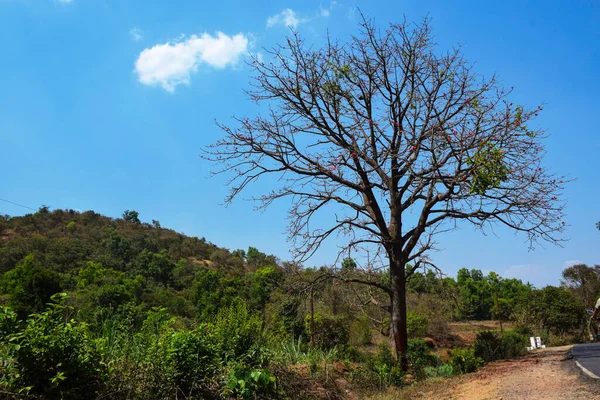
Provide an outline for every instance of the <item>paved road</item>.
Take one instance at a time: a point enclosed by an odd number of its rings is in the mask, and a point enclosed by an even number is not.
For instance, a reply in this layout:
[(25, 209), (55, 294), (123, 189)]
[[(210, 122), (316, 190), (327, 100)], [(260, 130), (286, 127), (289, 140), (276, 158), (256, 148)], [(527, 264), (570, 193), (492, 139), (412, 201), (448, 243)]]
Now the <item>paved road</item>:
[(572, 352), (573, 358), (587, 375), (600, 380), (600, 343), (593, 343), (591, 344), (580, 344), (573, 347)]

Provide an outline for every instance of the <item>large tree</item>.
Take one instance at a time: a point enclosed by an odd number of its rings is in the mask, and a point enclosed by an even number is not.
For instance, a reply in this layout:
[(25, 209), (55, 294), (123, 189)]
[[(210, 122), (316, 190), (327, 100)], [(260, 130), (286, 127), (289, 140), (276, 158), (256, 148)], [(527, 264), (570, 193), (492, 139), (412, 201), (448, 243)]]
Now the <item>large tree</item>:
[(256, 75), (248, 94), (253, 101), (268, 104), (264, 114), (252, 118), (236, 117), (234, 125), (219, 124), (225, 137), (204, 150), (204, 157), (216, 163), (215, 173), (230, 173), (230, 202), (257, 180), (272, 175), (272, 190), (254, 198), (262, 209), (279, 199), (289, 198), (289, 234), (297, 260), (304, 260), (311, 256), (326, 239), (342, 233), (349, 243), (340, 253), (360, 245), (369, 245), (381, 249), (386, 257), (389, 280), (365, 281), (389, 294), (392, 338), (398, 356), (406, 353), (406, 281), (416, 269), (426, 264), (437, 233), (455, 228), (460, 220), (482, 228), (498, 223), (524, 233), (532, 246), (537, 241), (557, 242), (563, 226), (562, 180), (542, 166), (544, 132), (533, 125), (531, 120), (543, 107), (530, 108), (510, 102), (511, 89), (504, 89), (494, 77), (487, 79), (477, 75), (458, 49), (440, 53), (436, 47), (428, 19), (417, 25), (402, 22), (380, 32), (372, 21), (362, 20), (358, 34), (343, 44), (330, 39), (322, 49), (307, 45), (296, 32), (282, 45), (268, 51), (267, 60), (255, 59), (251, 62)]
[(594, 307), (596, 301), (600, 292), (600, 265), (595, 265), (594, 267), (590, 267), (584, 264), (578, 264), (567, 268), (562, 273), (563, 281), (561, 282), (563, 286), (569, 289), (588, 307)]

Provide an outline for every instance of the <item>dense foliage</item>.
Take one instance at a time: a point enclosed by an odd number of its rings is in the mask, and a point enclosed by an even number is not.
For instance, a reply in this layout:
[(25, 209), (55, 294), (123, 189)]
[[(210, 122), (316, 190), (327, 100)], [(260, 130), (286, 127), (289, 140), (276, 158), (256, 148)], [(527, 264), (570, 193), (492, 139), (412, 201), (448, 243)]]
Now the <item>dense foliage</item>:
[[(231, 398), (316, 398), (324, 391), (334, 398), (345, 395), (334, 375), (359, 389), (378, 390), (433, 376), (446, 377), (475, 370), (485, 362), (520, 355), (526, 345), (524, 338), (533, 333), (556, 343), (577, 339), (582, 333), (592, 282), (586, 265), (565, 271), (565, 287), (535, 288), (516, 279), (504, 279), (496, 274), (461, 268), (456, 279), (429, 270), (415, 273), (409, 282), (407, 299), (410, 340), (408, 350), (409, 371), (402, 370), (386, 342), (390, 323), (386, 294), (351, 282), (357, 263), (348, 257), (341, 264), (345, 279), (338, 279), (325, 268), (309, 268), (277, 259), (254, 248), (233, 251), (161, 227), (158, 222), (143, 223), (136, 211), (127, 211), (120, 220), (93, 213), (42, 208), (36, 213), (18, 217), (0, 217), (0, 389), (14, 397), (70, 399), (103, 397), (108, 399)], [(449, 323), (475, 319), (491, 319), (520, 324), (518, 329), (481, 333), (471, 349), (450, 331)], [(447, 355), (430, 353), (439, 347), (455, 348)]]

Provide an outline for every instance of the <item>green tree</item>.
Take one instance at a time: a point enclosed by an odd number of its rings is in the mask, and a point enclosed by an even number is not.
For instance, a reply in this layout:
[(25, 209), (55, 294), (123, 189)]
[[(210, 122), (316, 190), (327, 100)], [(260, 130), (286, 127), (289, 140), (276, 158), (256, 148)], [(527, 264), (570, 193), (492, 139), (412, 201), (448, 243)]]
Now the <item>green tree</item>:
[(253, 308), (259, 310), (264, 313), (265, 307), (270, 297), (273, 290), (278, 284), (280, 276), (279, 272), (273, 267), (264, 267), (249, 275), (248, 279), (250, 283), (249, 294)]
[(55, 272), (45, 268), (37, 262), (33, 255), (29, 255), (13, 269), (5, 273), (2, 279), (2, 287), (4, 292), (9, 294), (9, 305), (22, 316), (41, 311), (46, 309), (46, 304), (50, 301), (51, 296), (61, 291), (62, 289), (59, 275)]
[(161, 249), (158, 253), (154, 253), (146, 249), (144, 249), (138, 256), (135, 262), (135, 268), (138, 273), (145, 277), (152, 279), (156, 282), (166, 285), (171, 283), (173, 279), (173, 271), (176, 265), (171, 260), (166, 249)]
[(235, 277), (226, 277), (223, 272), (204, 269), (197, 272), (192, 289), (192, 301), (197, 307), (199, 320), (204, 321), (208, 321), (222, 308), (231, 306), (238, 298), (245, 298), (245, 285), (242, 279)]
[(139, 214), (137, 211), (131, 210), (128, 210), (124, 211), (123, 216), (122, 216), (125, 221), (131, 222), (136, 224), (140, 224), (141, 222), (139, 219)]
[(261, 252), (257, 249), (253, 247), (249, 247), (246, 253), (246, 261), (248, 265), (254, 268), (258, 268), (277, 265), (274, 256), (265, 254)]
[(524, 309), (524, 315), (527, 323), (533, 326), (539, 326), (549, 332), (557, 335), (580, 330), (586, 320), (584, 311), (584, 306), (577, 297), (564, 288), (548, 286), (540, 290), (532, 291), (523, 305)]
[(457, 278), (457, 283), (461, 299), (461, 302), (464, 307), (462, 314), (462, 318), (481, 320), (489, 319), (491, 315), (491, 310), (493, 301), (492, 292), (489, 280), (484, 278), (483, 274), (480, 270), (474, 269), (470, 270), (463, 268), (458, 271)]
[(356, 261), (352, 258), (351, 257), (347, 257), (342, 260), (341, 267), (343, 271), (352, 271), (356, 270), (357, 266), (357, 265)]
[(567, 288), (574, 294), (588, 307), (593, 307), (600, 293), (600, 265), (590, 267), (584, 264), (578, 264), (567, 268), (562, 273), (563, 281), (561, 282), (563, 286)]

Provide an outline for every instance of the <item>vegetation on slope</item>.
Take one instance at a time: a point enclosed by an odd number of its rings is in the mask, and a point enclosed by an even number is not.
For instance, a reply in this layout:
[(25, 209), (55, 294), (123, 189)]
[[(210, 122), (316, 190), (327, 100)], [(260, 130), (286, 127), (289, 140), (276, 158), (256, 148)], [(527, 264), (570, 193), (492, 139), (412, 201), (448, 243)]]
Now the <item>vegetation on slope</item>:
[[(485, 362), (522, 353), (528, 334), (537, 333), (553, 344), (577, 339), (583, 331), (583, 301), (595, 281), (586, 278), (582, 285), (579, 277), (596, 270), (583, 265), (565, 271), (566, 287), (537, 289), (516, 279), (504, 279), (492, 272), (486, 276), (478, 270), (461, 269), (456, 279), (428, 271), (414, 273), (408, 286), (409, 371), (401, 369), (387, 343), (390, 323), (385, 294), (350, 281), (360, 275), (353, 260), (345, 259), (339, 269), (344, 269), (343, 280), (337, 278), (330, 268), (308, 268), (267, 255), (254, 248), (230, 251), (203, 240), (162, 228), (158, 222), (142, 223), (136, 211), (127, 211), (117, 220), (95, 213), (44, 209), (21, 217), (0, 217), (0, 333), (0, 386), (7, 397), (144, 399), (195, 398), (341, 398), (353, 391), (377, 391), (433, 376), (446, 377), (475, 370)], [(472, 347), (450, 330), (449, 323), (474, 319), (495, 319), (519, 326), (513, 330), (479, 333)], [(384, 272), (377, 279), (387, 279)]]

